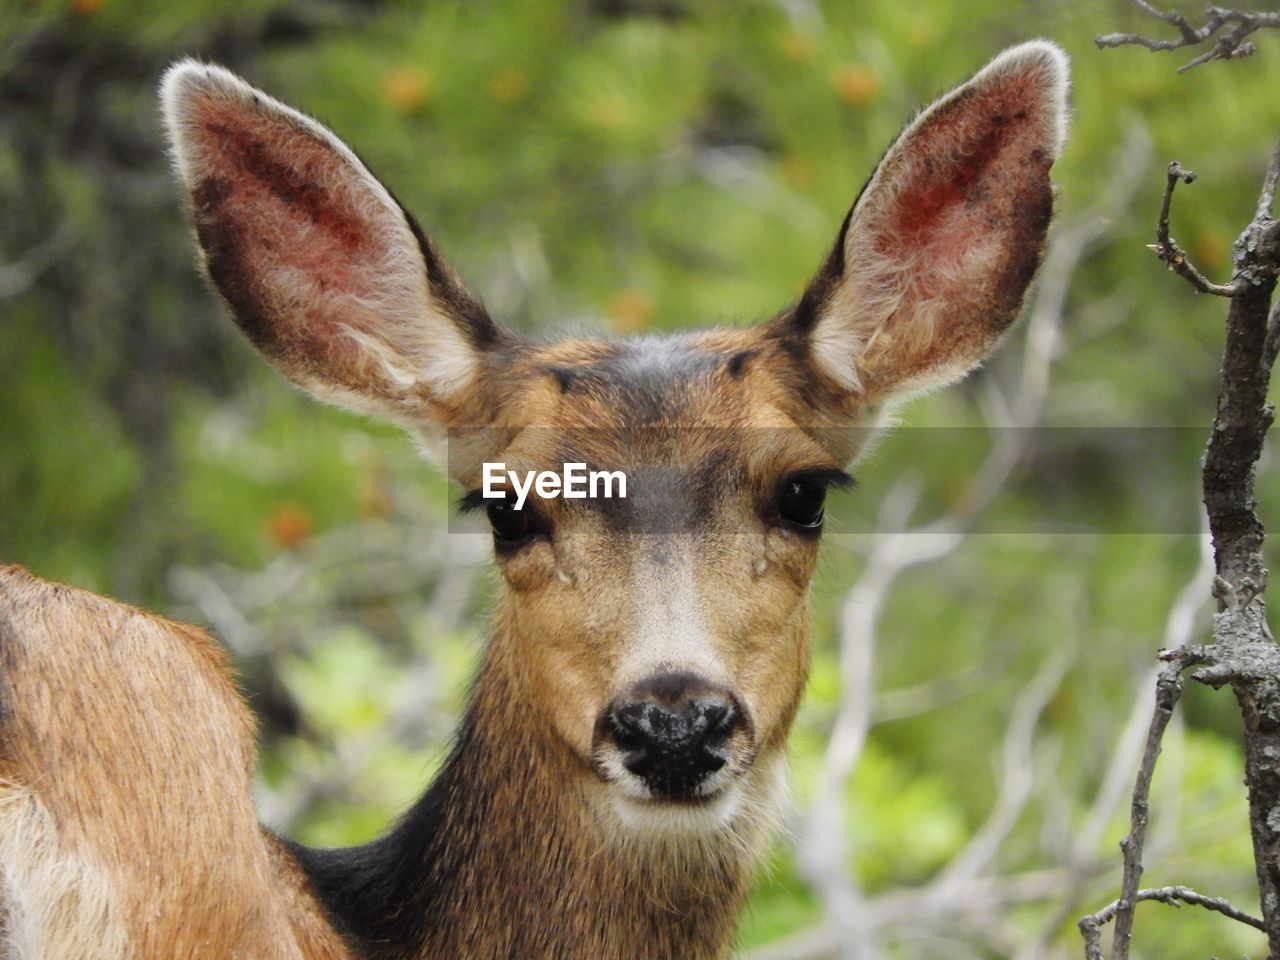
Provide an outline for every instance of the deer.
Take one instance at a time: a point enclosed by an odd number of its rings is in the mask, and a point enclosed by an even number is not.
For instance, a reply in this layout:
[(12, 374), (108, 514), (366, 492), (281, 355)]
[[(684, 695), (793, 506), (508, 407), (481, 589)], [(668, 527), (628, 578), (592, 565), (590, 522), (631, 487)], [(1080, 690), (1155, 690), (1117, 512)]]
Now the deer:
[[(834, 244), (798, 300), (761, 324), (658, 336), (535, 341), (494, 320), (390, 191), (334, 132), (220, 67), (184, 59), (161, 82), (164, 124), (203, 271), (245, 338), (289, 380), (317, 398), (400, 424), (429, 451), (444, 448), (465, 508), (487, 515), (500, 582), (487, 643), (449, 757), (434, 781), (382, 837), (350, 849), (311, 849), (259, 824), (254, 809), (255, 724), (223, 649), (200, 630), (7, 566), (0, 578), (0, 955), (13, 959), (219, 957), (327, 960), (723, 960), (733, 948), (736, 918), (786, 806), (787, 740), (807, 682), (811, 637), (810, 593), (829, 490), (843, 486), (871, 431), (905, 398), (956, 381), (985, 360), (1014, 322), (1044, 254), (1055, 200), (1049, 172), (1066, 139), (1068, 59), (1053, 43), (1035, 40), (1010, 48), (918, 114), (892, 143), (840, 224)], [(479, 478), (497, 461), (525, 472), (581, 463), (627, 475), (626, 498), (515, 497), (501, 481), (484, 497)]]

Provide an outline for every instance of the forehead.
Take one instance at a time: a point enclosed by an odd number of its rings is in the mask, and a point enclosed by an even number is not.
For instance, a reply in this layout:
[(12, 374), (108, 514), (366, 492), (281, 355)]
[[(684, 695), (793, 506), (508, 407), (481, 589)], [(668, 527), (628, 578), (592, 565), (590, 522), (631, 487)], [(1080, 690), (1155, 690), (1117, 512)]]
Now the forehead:
[[(693, 338), (668, 337), (599, 344), (568, 344), (545, 364), (567, 414), (589, 415), (616, 427), (642, 426), (647, 427), (725, 425), (742, 420), (746, 366), (752, 358), (750, 348), (734, 351), (718, 350)], [(575, 361), (574, 354), (587, 356)]]
[(628, 498), (642, 498), (650, 492), (696, 491), (731, 480), (782, 469), (833, 467), (826, 450), (794, 422), (769, 362), (768, 347), (754, 331), (716, 331), (708, 333), (621, 341), (579, 340), (541, 347), (525, 359), (519, 385), (501, 418), (512, 434), (503, 459), (515, 469), (554, 469), (567, 462), (583, 462), (591, 469), (624, 470), (628, 476)]
[(764, 361), (765, 347), (748, 331), (718, 331), (710, 333), (613, 341), (595, 340), (568, 341), (538, 350), (525, 366), (526, 389), (515, 417), (525, 420), (515, 426), (547, 425), (549, 442), (559, 434), (567, 442), (599, 451), (629, 449), (640, 453), (657, 446), (667, 458), (690, 446), (699, 450), (724, 442), (742, 442), (730, 434), (748, 427), (782, 429), (795, 425), (780, 404)]

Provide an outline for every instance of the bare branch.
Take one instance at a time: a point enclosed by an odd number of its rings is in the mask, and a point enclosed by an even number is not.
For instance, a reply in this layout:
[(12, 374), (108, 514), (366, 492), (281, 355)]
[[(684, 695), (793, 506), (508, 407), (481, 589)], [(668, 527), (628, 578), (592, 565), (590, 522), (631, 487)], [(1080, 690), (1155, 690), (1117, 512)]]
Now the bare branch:
[[(1141, 734), (1135, 729), (1136, 737), (1127, 732), (1130, 726), (1136, 728), (1143, 714), (1149, 715), (1155, 708), (1156, 683), (1159, 679), (1160, 667), (1144, 675), (1144, 682), (1149, 678), (1150, 685), (1143, 689), (1144, 696), (1136, 700), (1126, 732), (1121, 739), (1123, 745), (1133, 740), (1132, 752), (1122, 747), (1118, 749), (1098, 792), (1098, 797), (1079, 835), (1083, 851), (1092, 851), (1102, 838), (1116, 802), (1116, 793), (1129, 778), (1132, 769), (1142, 745)], [(1199, 616), (1207, 601), (1207, 587), (1212, 578), (1213, 562), (1211, 543), (1207, 535), (1202, 538), (1201, 559), (1192, 575), (1174, 600), (1167, 617), (1162, 647), (1168, 650), (1176, 650), (1189, 645), (1200, 625)]]
[(1156, 683), (1156, 699), (1143, 758), (1135, 784), (1132, 800), (1130, 833), (1120, 842), (1125, 859), (1121, 895), (1115, 912), (1116, 926), (1113, 944), (1113, 960), (1127, 960), (1132, 933), (1134, 908), (1137, 901), (1138, 886), (1143, 870), (1142, 857), (1149, 814), (1149, 798), (1151, 783), (1164, 732), (1183, 689), (1181, 674), (1186, 665), (1175, 662), (1161, 671)]
[(1196, 178), (1195, 172), (1183, 168), (1176, 159), (1169, 164), (1167, 172), (1167, 181), (1156, 231), (1156, 243), (1147, 247), (1159, 256), (1169, 269), (1177, 273), (1189, 282), (1198, 292), (1227, 297), (1233, 296), (1237, 289), (1236, 283), (1221, 285), (1210, 282), (1188, 259), (1184, 251), (1170, 235), (1169, 224), (1171, 202), (1174, 189), (1178, 182), (1193, 183)]
[(1007, 726), (1002, 762), (1003, 774), (997, 798), (986, 820), (963, 850), (955, 857), (934, 883), (942, 891), (969, 884), (994, 858), (1029, 801), (1034, 783), (1032, 766), (1036, 732), (1042, 713), (1058, 690), (1069, 663), (1067, 655), (1060, 653), (1049, 659), (1019, 697)]
[(996, 657), (989, 657), (967, 665), (957, 671), (902, 688), (876, 692), (873, 708), (873, 723), (877, 724), (916, 716), (964, 699), (987, 687), (993, 675), (1000, 671), (1000, 663)]
[(1078, 925), (1085, 939), (1087, 960), (1104, 960), (1101, 945), (1101, 928), (1125, 909), (1132, 913), (1134, 903), (1144, 901), (1157, 901), (1177, 907), (1179, 901), (1203, 907), (1265, 932), (1263, 921), (1236, 908), (1224, 899), (1209, 897), (1183, 886), (1166, 886), (1166, 887), (1136, 890), (1129, 899), (1123, 898), (1112, 903), (1098, 912), (1080, 920)]
[(1280, 827), (1273, 812), (1280, 804), (1280, 768), (1274, 758), (1280, 755), (1280, 696), (1275, 679), (1280, 673), (1280, 655), (1267, 620), (1264, 595), (1268, 577), (1263, 548), (1265, 530), (1258, 513), (1254, 488), (1257, 464), (1275, 412), (1267, 399), (1270, 386), (1269, 326), (1280, 261), (1280, 235), (1270, 213), (1280, 169), (1280, 159), (1272, 158), (1254, 216), (1234, 245), (1238, 292), (1232, 297), (1226, 321), (1226, 335), (1216, 412), (1203, 466), (1203, 495), (1215, 549), (1214, 595), (1217, 601), (1212, 644), (1199, 652), (1206, 667), (1194, 676), (1210, 683), (1230, 681), (1244, 719), (1245, 772), (1256, 873), (1271, 955), (1280, 955), (1280, 879), (1273, 867), (1280, 857)]
[(76, 233), (69, 223), (65, 223), (15, 262), (0, 264), (0, 300), (15, 298), (31, 287), (43, 272), (50, 268), (74, 245)]
[(1212, 38), (1225, 27), (1230, 28), (1220, 34), (1211, 48), (1178, 68), (1180, 73), (1212, 60), (1226, 60), (1247, 57), (1256, 52), (1256, 44), (1246, 39), (1258, 30), (1280, 27), (1280, 13), (1236, 10), (1219, 7), (1211, 3), (1206, 5), (1204, 25), (1196, 29), (1182, 14), (1175, 11), (1161, 11), (1144, 0), (1133, 0), (1134, 5), (1147, 15), (1173, 26), (1180, 33), (1177, 39), (1162, 40), (1135, 33), (1114, 33), (1097, 36), (1094, 41), (1099, 48), (1117, 47), (1125, 45), (1140, 45), (1154, 52), (1197, 46)]
[[(980, 877), (948, 894), (947, 899), (939, 898), (936, 886), (902, 887), (877, 896), (867, 906), (882, 927), (898, 927), (906, 934), (927, 936), (932, 931), (940, 931), (951, 949), (945, 954), (949, 957), (957, 955), (955, 937), (957, 923), (986, 925), (1012, 907), (1059, 897), (1080, 878), (1077, 872), (1058, 868), (1049, 868), (995, 877)], [(839, 955), (841, 933), (828, 918), (815, 926), (796, 932), (772, 943), (754, 948), (740, 955), (737, 960), (831, 960)], [(1103, 866), (1095, 864), (1089, 876), (1100, 873)]]
[[(1143, 752), (1155, 704), (1156, 682), (1162, 668), (1157, 665), (1144, 671), (1135, 684), (1132, 706), (1091, 806), (1080, 827), (1074, 831), (1064, 865), (1073, 870), (1076, 876), (1060, 906), (1043, 926), (1040, 936), (1019, 954), (1017, 960), (1038, 960), (1046, 955), (1047, 947), (1069, 917), (1076, 913), (1083, 894), (1082, 885), (1097, 869), (1096, 853)], [(1196, 569), (1173, 601), (1167, 616), (1163, 644), (1166, 649), (1180, 648), (1190, 643), (1200, 625), (1200, 615), (1208, 596), (1207, 588), (1213, 573), (1213, 559), (1210, 539), (1207, 534), (1201, 538), (1201, 557)]]
[[(1169, 166), (1154, 250), (1169, 267), (1193, 284), (1198, 291), (1230, 297), (1216, 411), (1202, 469), (1203, 498), (1214, 550), (1215, 574), (1212, 591), (1218, 611), (1214, 619), (1213, 643), (1161, 655), (1171, 665), (1161, 671), (1146, 753), (1134, 788), (1131, 830), (1124, 842), (1124, 874), (1121, 896), (1113, 907), (1080, 921), (1089, 960), (1102, 960), (1099, 926), (1113, 915), (1116, 923), (1112, 957), (1126, 960), (1132, 935), (1134, 906), (1138, 901), (1150, 782), (1164, 729), (1181, 689), (1181, 672), (1192, 663), (1203, 666), (1192, 677), (1213, 687), (1230, 683), (1242, 711), (1251, 836), (1263, 919), (1246, 918), (1230, 907), (1218, 910), (1265, 931), (1271, 957), (1280, 957), (1280, 877), (1274, 866), (1280, 859), (1280, 762), (1280, 653), (1267, 620), (1264, 596), (1268, 574), (1262, 549), (1265, 536), (1254, 493), (1257, 464), (1275, 411), (1267, 401), (1272, 366), (1280, 349), (1280, 320), (1272, 302), (1280, 269), (1280, 229), (1271, 214), (1280, 173), (1280, 144), (1269, 163), (1253, 217), (1233, 246), (1233, 279), (1229, 285), (1213, 285), (1189, 263), (1180, 247), (1170, 238), (1168, 224), (1172, 194), (1179, 181), (1191, 183), (1195, 176), (1175, 161)], [(1133, 0), (1142, 11), (1177, 28), (1181, 41), (1158, 41), (1135, 35), (1112, 34), (1097, 39), (1099, 47), (1138, 43), (1155, 51), (1199, 44), (1230, 24), (1212, 49), (1186, 65), (1247, 55), (1254, 47), (1243, 38), (1259, 28), (1280, 26), (1280, 13), (1239, 12), (1208, 5), (1206, 24), (1198, 30), (1176, 13), (1163, 13), (1144, 0)]]

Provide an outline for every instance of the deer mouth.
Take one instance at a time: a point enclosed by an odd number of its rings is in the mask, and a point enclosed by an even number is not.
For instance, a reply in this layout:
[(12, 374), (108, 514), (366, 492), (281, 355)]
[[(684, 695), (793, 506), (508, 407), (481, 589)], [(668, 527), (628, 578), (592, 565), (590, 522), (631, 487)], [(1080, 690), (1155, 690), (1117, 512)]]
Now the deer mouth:
[(705, 835), (729, 829), (738, 816), (742, 805), (742, 790), (736, 778), (710, 792), (696, 795), (666, 796), (639, 796), (614, 781), (610, 786), (608, 804), (614, 817), (632, 832), (654, 836)]
[(690, 796), (678, 795), (654, 797), (647, 801), (651, 806), (668, 806), (696, 808), (712, 806), (724, 796), (729, 787), (724, 787), (711, 794)]
[(596, 744), (591, 761), (591, 767), (597, 778), (618, 800), (633, 808), (651, 810), (676, 809), (695, 810), (713, 808), (735, 792), (742, 777), (751, 767), (752, 752), (746, 744), (726, 744), (712, 756), (699, 756), (691, 760), (679, 757), (656, 763), (647, 755), (610, 741)]

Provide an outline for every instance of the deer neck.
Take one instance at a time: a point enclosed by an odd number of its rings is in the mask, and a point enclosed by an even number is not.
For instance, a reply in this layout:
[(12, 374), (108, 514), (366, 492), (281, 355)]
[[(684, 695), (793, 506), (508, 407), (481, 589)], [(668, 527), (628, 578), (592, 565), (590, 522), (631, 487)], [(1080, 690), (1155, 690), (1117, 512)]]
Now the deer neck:
[(744, 826), (714, 836), (630, 837), (591, 796), (590, 773), (565, 745), (555, 740), (494, 651), (495, 641), (477, 679), (452, 752), (436, 782), (388, 835), (366, 846), (345, 851), (299, 851), (299, 858), (338, 927), (373, 957), (421, 960), (448, 958), (547, 960), (586, 957), (596, 960), (717, 960), (728, 955), (736, 917), (747, 892), (758, 853), (769, 835), (758, 814), (743, 818)]

